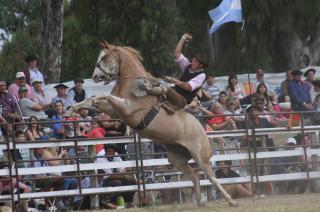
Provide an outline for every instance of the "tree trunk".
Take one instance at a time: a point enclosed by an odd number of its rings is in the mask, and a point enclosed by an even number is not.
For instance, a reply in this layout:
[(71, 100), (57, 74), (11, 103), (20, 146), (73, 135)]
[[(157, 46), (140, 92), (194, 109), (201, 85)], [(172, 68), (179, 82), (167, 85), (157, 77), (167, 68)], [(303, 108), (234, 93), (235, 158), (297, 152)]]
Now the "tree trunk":
[(47, 83), (51, 83), (58, 82), (60, 77), (61, 69), (62, 40), (63, 36), (63, 17), (64, 11), (63, 4), (63, 0), (41, 0), (41, 53), (41, 59), (40, 57), (41, 65), (41, 69), (45, 74)]

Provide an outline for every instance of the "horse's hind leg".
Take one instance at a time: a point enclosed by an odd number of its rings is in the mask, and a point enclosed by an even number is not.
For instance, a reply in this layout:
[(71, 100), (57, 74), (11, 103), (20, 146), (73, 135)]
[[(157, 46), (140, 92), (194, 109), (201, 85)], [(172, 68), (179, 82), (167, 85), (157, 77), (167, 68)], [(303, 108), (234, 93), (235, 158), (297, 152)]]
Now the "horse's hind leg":
[(187, 155), (185, 155), (175, 150), (175, 146), (166, 145), (167, 152), (167, 156), (170, 163), (172, 164), (182, 172), (182, 173), (187, 175), (190, 176), (194, 185), (194, 190), (196, 195), (196, 199), (198, 206), (203, 206), (203, 203), (202, 205), (201, 201), (200, 184), (198, 174), (188, 163), (188, 160), (191, 158)]
[(238, 206), (237, 202), (231, 198), (231, 197), (224, 189), (214, 176), (214, 174), (212, 170), (212, 165), (211, 167), (210, 161), (205, 162), (195, 159), (196, 160), (199, 167), (200, 168), (202, 169), (208, 178), (210, 182), (218, 188), (223, 195), (223, 196), (229, 204), (231, 206)]

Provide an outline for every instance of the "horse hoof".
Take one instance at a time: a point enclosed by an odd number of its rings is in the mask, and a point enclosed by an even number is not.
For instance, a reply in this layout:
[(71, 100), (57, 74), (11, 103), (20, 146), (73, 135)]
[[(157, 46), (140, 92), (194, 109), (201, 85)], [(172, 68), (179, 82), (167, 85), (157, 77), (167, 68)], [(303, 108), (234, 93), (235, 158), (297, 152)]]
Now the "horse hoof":
[(239, 203), (233, 200), (231, 200), (227, 203), (229, 203), (229, 206), (236, 207), (240, 206), (239, 205)]

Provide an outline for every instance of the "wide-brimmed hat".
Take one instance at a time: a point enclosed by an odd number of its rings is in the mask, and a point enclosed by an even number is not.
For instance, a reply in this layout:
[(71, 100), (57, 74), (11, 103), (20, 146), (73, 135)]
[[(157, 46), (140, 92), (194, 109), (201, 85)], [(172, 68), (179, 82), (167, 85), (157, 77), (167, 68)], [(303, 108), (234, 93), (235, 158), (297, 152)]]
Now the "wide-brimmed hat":
[(32, 61), (37, 60), (36, 56), (32, 55), (30, 55), (25, 58), (25, 62), (28, 63)]
[(18, 91), (18, 93), (24, 92), (29, 90), (25, 87), (27, 86), (21, 86)]
[(315, 74), (316, 70), (311, 68), (311, 69), (306, 70), (304, 74), (304, 75), (306, 78), (309, 72), (313, 72), (313, 74)]
[(22, 72), (17, 72), (16, 75), (16, 79), (18, 79), (24, 77), (25, 79), (25, 74)]
[(59, 88), (63, 88), (67, 89), (70, 88), (66, 85), (62, 83), (59, 83), (61, 84), (56, 84), (58, 85), (54, 86), (55, 89)]
[(75, 83), (79, 82), (84, 83), (84, 80), (81, 78), (75, 78), (74, 80), (74, 84)]
[(204, 54), (198, 53), (195, 54), (191, 56), (196, 59), (201, 63), (202, 63), (204, 67), (208, 67), (208, 65), (207, 58)]
[(294, 70), (290, 73), (294, 76), (301, 75), (304, 73), (302, 71), (298, 70)]

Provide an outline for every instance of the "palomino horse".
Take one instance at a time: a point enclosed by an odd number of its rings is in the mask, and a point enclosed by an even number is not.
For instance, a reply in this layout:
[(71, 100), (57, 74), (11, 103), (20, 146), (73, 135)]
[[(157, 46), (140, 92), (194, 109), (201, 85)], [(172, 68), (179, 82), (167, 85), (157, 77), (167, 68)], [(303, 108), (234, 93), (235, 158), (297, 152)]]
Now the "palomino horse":
[[(169, 162), (173, 164), (181, 171), (185, 174), (191, 176), (196, 196), (197, 204), (202, 206), (201, 199), (200, 186), (198, 174), (187, 162), (192, 158), (195, 160), (199, 168), (203, 170), (212, 184), (216, 186), (222, 193), (224, 197), (231, 206), (235, 206), (236, 203), (217, 181), (213, 173), (210, 161), (211, 154), (209, 142), (205, 131), (197, 119), (192, 115), (182, 111), (178, 111), (170, 115), (162, 108), (153, 113), (152, 118), (144, 118), (153, 110), (153, 106), (159, 105), (159, 98), (155, 96), (149, 95), (138, 97), (132, 94), (135, 79), (143, 79), (156, 81), (144, 68), (141, 62), (142, 58), (138, 52), (132, 48), (128, 47), (122, 47), (111, 45), (106, 42), (101, 44), (103, 48), (100, 54), (92, 77), (95, 82), (103, 81), (106, 83), (116, 79), (116, 84), (112, 91), (112, 95), (87, 100), (102, 111), (109, 112), (110, 104), (120, 119), (134, 129), (138, 129), (142, 136), (160, 142), (166, 149)], [(76, 109), (80, 105), (75, 105), (72, 109)]]

